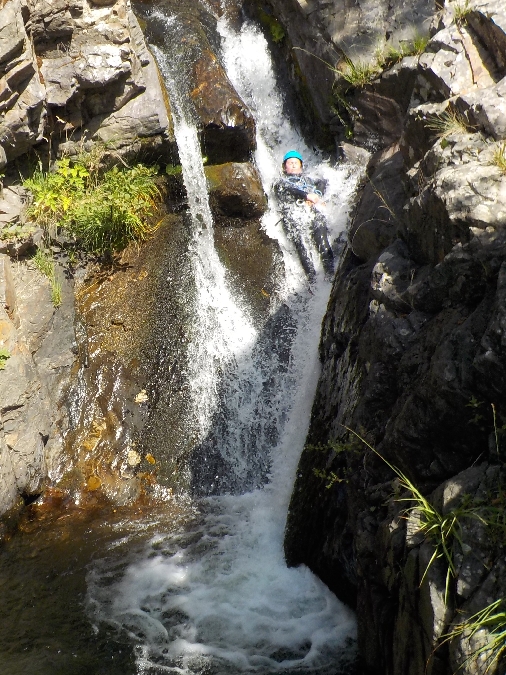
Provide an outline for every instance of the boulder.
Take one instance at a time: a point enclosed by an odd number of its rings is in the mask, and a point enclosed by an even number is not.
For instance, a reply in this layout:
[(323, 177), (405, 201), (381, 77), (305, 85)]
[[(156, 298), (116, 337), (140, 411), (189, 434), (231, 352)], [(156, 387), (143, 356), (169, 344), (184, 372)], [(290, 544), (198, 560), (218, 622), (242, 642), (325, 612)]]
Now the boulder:
[(216, 163), (229, 161), (238, 162), (246, 161), (256, 146), (254, 120), (249, 110), (237, 94), (216, 56), (209, 50), (204, 49), (200, 57), (195, 63), (193, 69), (193, 87), (190, 92), (190, 96), (203, 126), (202, 137), (203, 151), (210, 161)]
[[(140, 7), (140, 12), (147, 25), (148, 39), (167, 56), (161, 58), (161, 68), (168, 83), (177, 78), (179, 91), (187, 91), (193, 105), (191, 110), (186, 102), (182, 104), (186, 115), (195, 115), (201, 129), (202, 152), (212, 164), (248, 161), (256, 146), (254, 121), (250, 111), (236, 92), (217, 57), (219, 38), (216, 29), (216, 21), (200, 4), (191, 0), (180, 2), (173, 0), (164, 0), (163, 7), (173, 21), (167, 22), (152, 14), (148, 8)], [(171, 68), (163, 63), (163, 58), (171, 58)], [(169, 96), (181, 96), (169, 87)], [(175, 99), (174, 106), (181, 106), (181, 102)]]
[(248, 163), (229, 163), (221, 165), (205, 166), (205, 172), (209, 189), (211, 209), (219, 215), (243, 218), (258, 218), (267, 210), (267, 199), (262, 187), (260, 176), (254, 166)]
[(485, 89), (477, 90), (458, 96), (455, 102), (455, 107), (462, 112), (476, 129), (481, 129), (488, 136), (490, 136), (496, 140), (502, 140), (506, 139), (506, 77), (493, 86)]
[(478, 37), (481, 46), (485, 48), (492, 57), (496, 70), (493, 74), (498, 78), (506, 76), (506, 11), (503, 3), (499, 0), (486, 0), (478, 2), (475, 0), (469, 4), (471, 10), (466, 17), (466, 21)]

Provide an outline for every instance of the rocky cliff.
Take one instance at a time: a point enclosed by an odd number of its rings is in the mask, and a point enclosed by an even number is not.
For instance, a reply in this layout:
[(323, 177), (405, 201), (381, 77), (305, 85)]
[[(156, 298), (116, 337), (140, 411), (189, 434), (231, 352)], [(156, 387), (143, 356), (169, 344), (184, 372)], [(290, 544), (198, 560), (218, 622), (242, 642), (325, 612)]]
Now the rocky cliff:
[[(187, 255), (191, 230), (185, 217), (186, 195), (176, 164), (178, 159), (169, 100), (162, 77), (128, 0), (61, 1), (9, 0), (0, 4), (0, 171), (0, 324), (0, 514), (38, 498), (49, 485), (78, 502), (89, 500), (128, 504), (147, 494), (181, 481), (166, 476), (180, 475), (192, 441), (184, 376), (194, 279)], [(259, 219), (267, 205), (256, 169), (248, 161), (256, 142), (253, 116), (236, 93), (217, 57), (218, 41), (215, 18), (200, 2), (161, 0), (157, 3), (138, 3), (135, 8), (151, 43), (180, 59), (188, 95), (200, 124), (202, 150), (208, 157), (207, 175), (213, 211), (218, 225), (216, 241), (220, 256), (229, 265), (231, 281), (250, 304), (259, 324), (267, 320), (270, 295), (280, 271), (279, 252), (260, 230)], [(152, 222), (159, 227), (155, 237), (112, 256), (81, 255), (75, 241), (64, 231), (48, 232), (27, 215), (30, 195), (19, 183), (35, 163), (51, 170), (60, 159), (97, 151), (103, 166), (139, 161), (156, 163), (161, 170), (157, 180), (160, 204)], [(49, 282), (37, 268), (32, 257), (39, 247), (54, 257), (55, 276), (62, 289), (62, 302), (52, 303)], [(185, 32), (186, 41), (167, 34), (163, 13), (176, 15)], [(162, 172), (168, 163), (173, 171), (170, 177)], [(164, 12), (150, 12), (155, 4)]]
[[(437, 11), (426, 4), (419, 12), (434, 11), (431, 22), (420, 24), (430, 38), (422, 53), (401, 57), (395, 65), (374, 71), (375, 55), (361, 53), (362, 65), (370, 68), (367, 82), (350, 82), (350, 59), (331, 73), (333, 90), (341, 101), (341, 136), (348, 126), (357, 143), (371, 150), (349, 235), (349, 245), (337, 273), (323, 326), (320, 350), (322, 369), (308, 437), (290, 507), (285, 545), (288, 562), (308, 564), (337, 594), (358, 608), (359, 646), (364, 673), (412, 674), (501, 672), (500, 657), (485, 645), (498, 621), (473, 633), (461, 623), (505, 595), (502, 518), (503, 494), (505, 358), (504, 353), (504, 277), (506, 246), (506, 100), (506, 15), (501, 2), (490, 1), (449, 4)], [(357, 25), (354, 18), (344, 35), (334, 28), (331, 36), (320, 26), (323, 12), (349, 18), (344, 3), (289, 3), (297, 26), (307, 17), (319, 50), (345, 46)], [(359, 2), (355, 12), (372, 22), (373, 32), (395, 42), (397, 22), (384, 19), (395, 10), (376, 2), (376, 14)], [(301, 73), (305, 85), (319, 68), (321, 78), (330, 78), (328, 67), (315, 61)], [(269, 10), (281, 23), (287, 19), (287, 3), (269, 2)], [(287, 23), (286, 36), (299, 40)]]
[(155, 156), (172, 156), (175, 148), (168, 114), (154, 61), (147, 51), (138, 23), (126, 2), (39, 2), (28, 0), (9, 0), (0, 4), (0, 168), (4, 170), (0, 200), (0, 343), (5, 357), (0, 375), (0, 511), (4, 512), (23, 496), (28, 500), (39, 493), (48, 476), (55, 471), (62, 449), (67, 413), (60, 405), (77, 351), (73, 327), (74, 311), (73, 293), (62, 272), (63, 303), (56, 312), (50, 298), (49, 283), (30, 262), (20, 258), (42, 239), (42, 231), (25, 217), (27, 194), (19, 185), (19, 171), (26, 171), (26, 154), (34, 147), (39, 158), (70, 155), (89, 148), (98, 140), (106, 144), (110, 152), (134, 155), (142, 150)]

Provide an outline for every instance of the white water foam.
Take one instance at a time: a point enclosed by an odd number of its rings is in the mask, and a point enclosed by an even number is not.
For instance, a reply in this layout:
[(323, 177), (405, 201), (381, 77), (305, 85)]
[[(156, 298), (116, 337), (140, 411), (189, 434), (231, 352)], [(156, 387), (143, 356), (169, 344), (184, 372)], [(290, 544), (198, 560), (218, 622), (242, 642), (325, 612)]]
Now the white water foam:
[[(219, 260), (214, 246), (213, 231), (213, 220), (209, 204), (206, 181), (197, 129), (187, 93), (177, 80), (178, 64), (173, 55), (152, 46), (168, 90), (172, 107), (175, 135), (178, 147), (189, 208), (193, 223), (193, 266), (196, 294), (195, 303), (199, 321), (194, 324), (189, 354), (189, 361), (191, 369), (190, 382), (195, 418), (191, 432), (197, 443), (208, 434), (214, 411), (218, 405), (217, 386), (227, 363), (235, 363), (250, 352), (255, 342), (256, 331), (245, 309), (233, 298), (226, 280), (226, 272)], [(165, 23), (167, 28), (177, 29), (174, 20), (156, 11), (152, 14)]]
[[(283, 371), (272, 371), (276, 397), (271, 401), (280, 437), (271, 452), (270, 481), (262, 487), (242, 494), (211, 497), (199, 502), (200, 515), (177, 534), (157, 535), (142, 555), (132, 560), (120, 579), (110, 584), (108, 569), (115, 566), (107, 559), (95, 565), (89, 575), (89, 604), (97, 621), (107, 621), (126, 633), (136, 646), (138, 674), (179, 673), (186, 675), (235, 675), (239, 673), (335, 675), (341, 671), (342, 659), (354, 651), (346, 644), (355, 634), (354, 616), (306, 567), (286, 568), (282, 545), (286, 514), (298, 460), (306, 434), (319, 368), (317, 351), (321, 321), (330, 288), (321, 273), (310, 291), (296, 255), (279, 222), (279, 214), (274, 210), (266, 215), (262, 225), (283, 251), (288, 276), (282, 300), (296, 320), (284, 328), (292, 333), (289, 362)], [(195, 347), (197, 356), (213, 362), (198, 389), (202, 402), (201, 423), (209, 430), (217, 400), (217, 378), (236, 378), (230, 385), (229, 416), (237, 427), (234, 433), (222, 435), (223, 455), (241, 454), (241, 445), (250, 445), (259, 407), (252, 403), (267, 375), (259, 376), (252, 350), (256, 335), (227, 289), (225, 275), (208, 238), (203, 249), (197, 236), (195, 250), (199, 297), (197, 303), (204, 328), (195, 335), (206, 343)], [(220, 26), (229, 77), (255, 113), (258, 131), (256, 160), (267, 190), (277, 177), (280, 160), (286, 148), (297, 147), (303, 151), (307, 164), (330, 180), (328, 194), (331, 233), (334, 238), (345, 226), (347, 199), (354, 187), (343, 170), (323, 163), (302, 142), (299, 134), (282, 115), (282, 99), (277, 91), (265, 39), (257, 29), (248, 24), (236, 35), (223, 22)], [(187, 161), (200, 163), (200, 155)], [(198, 192), (199, 206), (205, 197)]]

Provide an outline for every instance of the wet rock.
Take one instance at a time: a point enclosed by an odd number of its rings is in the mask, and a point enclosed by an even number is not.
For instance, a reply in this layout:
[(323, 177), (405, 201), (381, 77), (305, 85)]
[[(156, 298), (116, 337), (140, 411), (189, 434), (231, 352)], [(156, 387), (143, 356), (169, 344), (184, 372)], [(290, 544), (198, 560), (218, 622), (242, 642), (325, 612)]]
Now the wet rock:
[(211, 207), (213, 211), (220, 215), (243, 218), (258, 218), (267, 210), (267, 199), (262, 187), (260, 176), (254, 166), (248, 163), (228, 163), (221, 165), (205, 166), (205, 172), (208, 183)]
[(282, 255), (277, 244), (263, 233), (258, 220), (252, 219), (238, 223), (236, 219), (223, 219), (215, 230), (215, 241), (218, 252), (222, 261), (230, 273), (230, 280), (238, 295), (246, 300), (247, 306), (251, 308), (258, 326), (262, 324), (268, 319), (271, 300), (275, 294), (279, 278), (282, 274)]
[[(392, 44), (410, 40), (417, 34), (426, 34), (435, 6), (430, 0), (418, 0), (410, 5), (409, 19), (401, 5), (384, 2), (372, 4), (366, 1), (325, 2), (321, 0), (270, 0), (260, 3), (251, 0), (247, 3), (261, 20), (261, 13), (256, 9), (260, 5), (262, 11), (280, 23), (285, 32), (280, 45), (285, 58), (289, 63), (291, 76), (299, 93), (305, 113), (313, 122), (308, 131), (312, 133), (319, 132), (320, 138), (328, 140), (331, 117), (328, 101), (334, 99), (336, 82), (343, 84), (338, 69), (340, 65), (344, 65), (346, 56), (357, 62), (368, 62), (374, 59), (373, 55), (379, 44)], [(388, 128), (388, 138), (383, 141), (375, 137), (376, 148), (388, 146), (398, 138), (393, 120), (381, 116), (381, 111), (386, 111), (395, 118), (399, 118), (400, 99), (390, 97), (379, 89), (375, 95), (366, 95), (360, 102), (361, 109), (375, 111), (370, 117), (365, 116), (363, 130), (373, 128), (383, 134), (383, 128)], [(359, 128), (360, 138), (364, 136)]]
[(212, 164), (248, 161), (256, 146), (254, 121), (250, 111), (236, 92), (217, 56), (219, 40), (214, 19), (202, 5), (191, 0), (181, 3), (174, 0), (163, 0), (163, 8), (166, 13), (174, 18), (174, 22), (169, 24), (151, 15), (144, 5), (138, 5), (139, 12), (146, 22), (148, 39), (178, 63), (178, 78), (182, 87), (187, 89), (201, 127), (201, 141), (203, 153)]
[(0, 452), (3, 458), (0, 491), (0, 510), (4, 512), (15, 504), (19, 495), (37, 494), (60, 458), (61, 448), (61, 433), (65, 428), (65, 412), (59, 409), (60, 398), (74, 358), (71, 349), (73, 340), (72, 319), (72, 298), (64, 291), (64, 303), (56, 315), (50, 299), (49, 283), (39, 272), (25, 264), (18, 264), (13, 272), (7, 256), (0, 253), (0, 345), (11, 353), (4, 370), (0, 372)]

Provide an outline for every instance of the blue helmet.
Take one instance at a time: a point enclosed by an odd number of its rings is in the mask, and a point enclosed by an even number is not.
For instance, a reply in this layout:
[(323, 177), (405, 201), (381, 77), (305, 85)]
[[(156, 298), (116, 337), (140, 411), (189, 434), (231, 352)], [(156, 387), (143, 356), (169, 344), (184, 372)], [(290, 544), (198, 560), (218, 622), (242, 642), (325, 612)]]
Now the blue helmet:
[(301, 164), (303, 164), (303, 160), (302, 156), (298, 151), (294, 150), (289, 150), (284, 156), (282, 162), (283, 166), (288, 159), (292, 158), (296, 158), (300, 160)]

